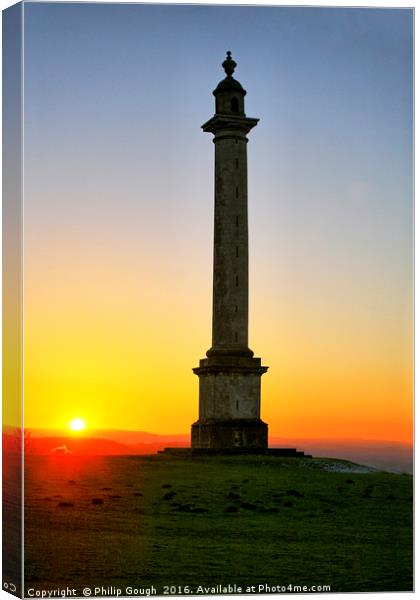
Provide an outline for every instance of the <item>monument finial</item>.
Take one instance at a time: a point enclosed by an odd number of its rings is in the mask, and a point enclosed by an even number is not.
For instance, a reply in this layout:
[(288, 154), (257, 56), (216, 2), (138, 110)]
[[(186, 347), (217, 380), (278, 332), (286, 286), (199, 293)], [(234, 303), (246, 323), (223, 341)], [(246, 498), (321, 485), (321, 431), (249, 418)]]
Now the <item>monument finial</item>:
[(231, 51), (227, 51), (227, 55), (226, 58), (222, 64), (223, 67), (228, 77), (231, 77), (237, 65), (237, 63), (232, 59), (231, 55)]

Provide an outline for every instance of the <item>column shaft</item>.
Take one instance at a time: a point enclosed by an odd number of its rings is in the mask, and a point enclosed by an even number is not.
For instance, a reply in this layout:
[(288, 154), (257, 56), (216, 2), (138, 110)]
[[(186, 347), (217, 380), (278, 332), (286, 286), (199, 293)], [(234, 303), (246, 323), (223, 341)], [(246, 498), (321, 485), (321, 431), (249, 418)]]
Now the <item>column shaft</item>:
[(247, 139), (243, 132), (224, 132), (215, 136), (215, 188), (214, 233), (213, 292), (213, 314), (212, 351), (223, 351), (248, 349), (248, 225), (247, 202)]

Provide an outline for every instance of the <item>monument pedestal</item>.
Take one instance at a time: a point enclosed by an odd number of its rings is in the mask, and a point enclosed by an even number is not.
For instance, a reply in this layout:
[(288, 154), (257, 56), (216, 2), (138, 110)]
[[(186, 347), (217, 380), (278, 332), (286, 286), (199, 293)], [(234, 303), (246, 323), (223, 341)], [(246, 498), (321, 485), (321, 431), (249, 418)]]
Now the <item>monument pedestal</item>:
[(268, 427), (260, 418), (260, 403), (261, 375), (266, 372), (268, 367), (261, 366), (261, 359), (252, 357), (252, 352), (247, 349), (244, 353), (230, 354), (218, 353), (212, 349), (208, 353), (208, 358), (200, 360), (200, 366), (192, 370), (199, 376), (199, 420), (192, 425), (191, 434), (192, 449), (212, 449), (216, 450), (231, 449), (239, 449), (259, 450), (266, 449), (268, 445)]
[(235, 419), (237, 420), (225, 421), (203, 422), (198, 421), (192, 425), (191, 432), (192, 448), (195, 450), (236, 450), (251, 452), (266, 449), (268, 445), (268, 425), (259, 419)]

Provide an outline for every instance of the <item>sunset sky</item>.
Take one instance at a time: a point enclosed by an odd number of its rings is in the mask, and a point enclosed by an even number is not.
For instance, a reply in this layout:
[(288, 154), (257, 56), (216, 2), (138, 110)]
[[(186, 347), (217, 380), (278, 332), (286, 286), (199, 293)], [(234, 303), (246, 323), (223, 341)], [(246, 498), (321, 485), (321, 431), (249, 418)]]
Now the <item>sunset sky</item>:
[(72, 4), (28, 3), (24, 8), (25, 54), (24, 306), (25, 426), (61, 428), (77, 417), (85, 420), (88, 428), (134, 429), (159, 433), (187, 433), (198, 412), (198, 378), (191, 372), (211, 344), (211, 319), (214, 144), (199, 128), (214, 112), (213, 90), (224, 75), (221, 64), (229, 48), (238, 65), (235, 75), (247, 91), (246, 114), (262, 119), (248, 137), (250, 247), (250, 346), (270, 369), (262, 380), (262, 416), (275, 436), (412, 440), (412, 14), (410, 10)]

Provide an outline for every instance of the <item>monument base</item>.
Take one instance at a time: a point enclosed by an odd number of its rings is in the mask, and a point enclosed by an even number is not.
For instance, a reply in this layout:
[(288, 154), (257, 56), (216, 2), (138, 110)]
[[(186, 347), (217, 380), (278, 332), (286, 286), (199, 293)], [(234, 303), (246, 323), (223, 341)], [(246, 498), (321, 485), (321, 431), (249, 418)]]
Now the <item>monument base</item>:
[(198, 421), (191, 426), (191, 444), (193, 450), (211, 449), (212, 450), (244, 450), (251, 451), (267, 449), (268, 445), (268, 425), (259, 419), (238, 419), (234, 420), (205, 422)]
[(307, 454), (303, 451), (300, 451), (295, 448), (291, 448), (287, 447), (283, 448), (226, 448), (222, 449), (210, 448), (198, 448), (176, 447), (168, 447), (163, 450), (159, 450), (157, 454), (163, 454), (181, 457), (204, 456), (231, 456), (250, 455), (269, 456), (295, 458), (312, 458), (312, 455)]
[(252, 351), (247, 348), (238, 347), (236, 353), (229, 347), (222, 350), (213, 347), (207, 353), (207, 358), (200, 360), (199, 367), (192, 369), (199, 378), (199, 418), (191, 427), (191, 449), (233, 450), (242, 449), (266, 449), (268, 445), (268, 426), (260, 418), (260, 399), (261, 377), (269, 368), (261, 365), (261, 359), (253, 357)]

